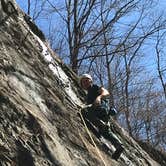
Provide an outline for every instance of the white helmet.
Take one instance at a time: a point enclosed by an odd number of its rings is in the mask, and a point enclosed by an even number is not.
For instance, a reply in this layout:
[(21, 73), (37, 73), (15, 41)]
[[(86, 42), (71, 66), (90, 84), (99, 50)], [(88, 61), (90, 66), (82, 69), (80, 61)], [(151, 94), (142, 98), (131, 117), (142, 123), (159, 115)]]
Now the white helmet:
[(83, 78), (87, 78), (91, 80), (92, 82), (93, 80), (91, 76), (92, 75), (87, 74), (83, 74), (80, 78), (80, 82)]

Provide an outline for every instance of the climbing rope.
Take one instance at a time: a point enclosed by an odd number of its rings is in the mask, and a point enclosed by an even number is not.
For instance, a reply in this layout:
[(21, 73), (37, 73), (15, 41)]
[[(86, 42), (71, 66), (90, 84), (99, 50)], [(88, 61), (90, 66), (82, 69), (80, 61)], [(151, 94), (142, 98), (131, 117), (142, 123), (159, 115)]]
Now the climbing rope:
[[(100, 151), (97, 146), (93, 138), (92, 137), (90, 132), (87, 126), (83, 116), (81, 112), (82, 108), (80, 108), (78, 113), (79, 113), (84, 126), (86, 131), (90, 138), (95, 148), (98, 155), (101, 159), (104, 165), (105, 166), (107, 166), (100, 152)], [(82, 139), (84, 138), (80, 135), (82, 137), (80, 138), (84, 141), (82, 142), (84, 143), (88, 150), (89, 152), (89, 149), (84, 140)]]

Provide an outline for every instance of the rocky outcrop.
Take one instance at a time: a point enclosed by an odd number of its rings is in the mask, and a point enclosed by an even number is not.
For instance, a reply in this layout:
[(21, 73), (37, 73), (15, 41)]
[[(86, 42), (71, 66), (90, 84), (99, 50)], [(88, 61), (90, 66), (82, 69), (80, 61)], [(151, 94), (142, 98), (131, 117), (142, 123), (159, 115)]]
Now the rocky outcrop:
[(113, 121), (116, 133), (120, 140), (124, 143), (125, 151), (118, 161), (112, 160), (110, 155), (115, 148), (110, 144), (111, 149), (110, 153), (104, 151), (102, 144), (91, 132), (91, 134), (98, 148), (92, 143), (78, 114), (79, 108), (83, 103), (84, 95), (79, 86), (77, 76), (66, 66), (60, 60), (57, 56), (50, 48), (45, 39), (43, 34), (31, 20), (31, 19), (20, 10), (14, 1), (0, 0), (0, 61), (0, 165), (37, 166), (53, 165), (73, 166), (89, 165), (91, 166), (102, 165), (113, 166), (118, 165), (122, 166), (129, 165), (157, 166), (162, 164), (150, 157), (129, 135)]

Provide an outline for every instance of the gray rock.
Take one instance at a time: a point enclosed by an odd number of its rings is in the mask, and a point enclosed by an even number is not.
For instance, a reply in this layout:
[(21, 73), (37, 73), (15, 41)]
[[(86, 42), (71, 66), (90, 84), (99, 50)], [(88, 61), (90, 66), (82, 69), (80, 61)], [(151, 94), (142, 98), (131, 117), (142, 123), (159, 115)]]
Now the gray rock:
[[(0, 165), (37, 166), (84, 166), (88, 165), (93, 166), (99, 165), (116, 166), (118, 165), (123, 166), (127, 165), (136, 166), (158, 166), (166, 163), (166, 161), (163, 157), (160, 161), (156, 161), (150, 157), (152, 155), (145, 152), (133, 139), (129, 137), (127, 133), (114, 122), (117, 131), (116, 135), (124, 143), (125, 151), (117, 162), (112, 160), (110, 154), (114, 149), (113, 145), (108, 145), (112, 148), (110, 153), (105, 152), (102, 147), (102, 143), (91, 133), (92, 136), (96, 143), (97, 149), (92, 143), (85, 129), (83, 124), (77, 114), (84, 98), (84, 94), (80, 89), (77, 76), (59, 60), (56, 54), (49, 48), (49, 44), (45, 40), (43, 34), (33, 22), (33, 29), (27, 20), (24, 13), (18, 8), (14, 1), (0, 0), (0, 61)], [(14, 11), (14, 15), (10, 14)]]

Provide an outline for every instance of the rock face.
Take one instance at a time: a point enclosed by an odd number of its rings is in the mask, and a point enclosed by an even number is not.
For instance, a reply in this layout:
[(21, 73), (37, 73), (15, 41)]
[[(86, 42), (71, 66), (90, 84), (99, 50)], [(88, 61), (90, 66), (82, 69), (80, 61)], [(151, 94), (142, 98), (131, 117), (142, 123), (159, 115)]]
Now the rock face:
[[(124, 143), (125, 151), (118, 161), (112, 160), (110, 154), (103, 149), (100, 141), (91, 133), (91, 134), (98, 148), (95, 147), (88, 135), (83, 124), (78, 115), (79, 108), (83, 103), (84, 94), (80, 89), (77, 77), (69, 68), (62, 63), (49, 47), (48, 43), (46, 42), (43, 34), (31, 20), (29, 17), (20, 10), (14, 1), (0, 0), (0, 76), (0, 165), (4, 166), (8, 165), (15, 166), (61, 166), (84, 166), (88, 165), (93, 166), (99, 165), (116, 166), (134, 165), (145, 166), (153, 166), (164, 165), (166, 162), (163, 158), (159, 161), (156, 161), (149, 156), (151, 155), (147, 153), (113, 121), (116, 133), (120, 140)], [(115, 148), (110, 144), (112, 152)]]

